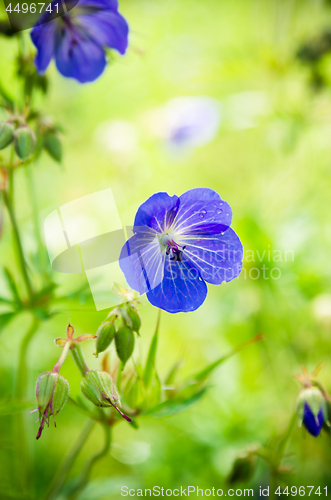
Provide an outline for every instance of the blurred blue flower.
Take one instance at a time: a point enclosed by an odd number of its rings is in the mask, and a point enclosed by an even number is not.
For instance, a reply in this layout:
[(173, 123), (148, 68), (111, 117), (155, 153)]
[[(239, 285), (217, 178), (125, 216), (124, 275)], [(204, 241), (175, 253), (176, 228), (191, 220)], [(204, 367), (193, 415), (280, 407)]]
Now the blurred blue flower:
[(323, 426), (324, 420), (324, 415), (322, 407), (320, 409), (317, 415), (314, 415), (314, 413), (310, 407), (307, 402), (305, 402), (304, 407), (303, 423), (308, 432), (313, 436), (316, 437), (319, 435)]
[(154, 110), (150, 114), (150, 125), (154, 133), (164, 138), (171, 151), (175, 153), (179, 153), (208, 144), (214, 139), (219, 129), (221, 123), (222, 113), (221, 103), (217, 100), (213, 98), (202, 96), (184, 96), (172, 99), (163, 106)]
[(125, 53), (128, 43), (128, 25), (125, 19), (118, 13), (118, 0), (79, 0), (76, 6), (73, 0), (66, 1), (67, 12), (60, 17), (54, 18), (55, 7), (59, 0), (52, 0), (53, 12), (44, 12), (31, 32), (32, 41), (38, 50), (35, 60), (35, 64), (39, 73), (44, 73), (53, 57), (58, 70), (63, 76), (74, 78), (82, 83), (93, 81), (99, 77), (106, 66), (105, 47), (117, 50), (121, 54)]
[(231, 208), (214, 190), (207, 188), (196, 188), (186, 192), (179, 197), (171, 196), (164, 192), (156, 193), (139, 207), (134, 221), (133, 234), (121, 251), (120, 266), (130, 287), (142, 294), (147, 293), (148, 300), (155, 306), (172, 313), (195, 311), (204, 301), (207, 294), (206, 282), (213, 284), (220, 284), (224, 281), (228, 282), (238, 276), (242, 268), (243, 248), (238, 236), (230, 227), (232, 216)]

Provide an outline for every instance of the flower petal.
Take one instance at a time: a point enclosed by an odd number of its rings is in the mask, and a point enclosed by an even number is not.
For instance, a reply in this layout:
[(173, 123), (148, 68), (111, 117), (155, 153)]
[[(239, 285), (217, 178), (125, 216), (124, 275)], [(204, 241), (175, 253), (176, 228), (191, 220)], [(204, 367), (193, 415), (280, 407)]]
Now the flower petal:
[(238, 276), (242, 270), (243, 248), (239, 238), (230, 227), (223, 232), (216, 234), (197, 234), (186, 235), (181, 238), (180, 244), (186, 246), (184, 252), (188, 260), (198, 269), (202, 279), (212, 284), (220, 284), (224, 281), (229, 282)]
[(304, 410), (303, 423), (308, 432), (313, 436), (316, 437), (320, 434), (324, 421), (323, 410), (321, 409), (316, 417), (315, 416), (307, 403), (305, 401)]
[(72, 77), (82, 83), (91, 82), (98, 78), (104, 70), (106, 63), (105, 54), (103, 48), (76, 27), (70, 30), (65, 28), (57, 31), (55, 53), (56, 65), (60, 73), (67, 77)]
[(34, 61), (37, 69), (38, 73), (43, 73), (47, 68), (51, 60), (54, 53), (55, 45), (56, 21), (52, 20), (52, 21), (34, 27), (31, 32), (31, 37), (32, 41), (38, 50)]
[(198, 271), (186, 260), (180, 261), (173, 261), (168, 258), (165, 262), (163, 279), (159, 285), (147, 293), (147, 297), (151, 304), (164, 310), (171, 313), (194, 311), (201, 306), (205, 299), (207, 294), (207, 288), (206, 283), (202, 280)]
[(147, 226), (160, 233), (164, 232), (169, 227), (170, 227), (179, 209), (179, 198), (175, 195), (171, 197), (166, 192), (160, 192), (154, 194), (143, 203), (139, 208), (136, 215), (134, 223), (134, 230), (139, 230), (139, 227)]
[(124, 54), (128, 45), (128, 33), (129, 29), (126, 20), (119, 13), (109, 10), (100, 10), (96, 12), (89, 14), (78, 15), (76, 19), (84, 30), (100, 45), (106, 46), (110, 48), (115, 49), (121, 54)]
[(114, 11), (117, 11), (118, 7), (118, 1), (116, 0), (79, 0), (77, 4), (77, 1), (78, 0), (65, 0), (66, 6), (69, 11), (72, 7), (73, 9), (72, 4), (74, 5), (78, 5), (79, 8), (98, 9), (110, 9)]
[(119, 264), (125, 276), (127, 282), (130, 287), (141, 294), (145, 293), (159, 285), (163, 278), (163, 273), (165, 257), (165, 253), (162, 254), (160, 244), (155, 231), (147, 227), (143, 228), (136, 234), (126, 242), (122, 249), (120, 256)]
[(208, 233), (208, 232), (217, 233), (224, 231), (230, 226), (232, 218), (232, 211), (229, 205), (224, 201), (220, 197), (214, 190), (207, 188), (196, 188), (188, 191), (180, 196), (180, 206), (173, 225), (173, 230), (178, 234), (201, 234), (201, 232)]

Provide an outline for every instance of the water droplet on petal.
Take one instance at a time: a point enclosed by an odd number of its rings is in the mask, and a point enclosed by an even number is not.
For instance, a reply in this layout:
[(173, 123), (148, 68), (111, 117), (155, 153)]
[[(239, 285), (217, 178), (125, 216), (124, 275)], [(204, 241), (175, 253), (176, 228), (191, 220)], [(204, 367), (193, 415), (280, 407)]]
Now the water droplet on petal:
[(204, 209), (202, 209), (201, 212), (202, 214), (206, 214), (208, 212)]
[(218, 209), (216, 212), (218, 214), (220, 214), (224, 211), (222, 209)]

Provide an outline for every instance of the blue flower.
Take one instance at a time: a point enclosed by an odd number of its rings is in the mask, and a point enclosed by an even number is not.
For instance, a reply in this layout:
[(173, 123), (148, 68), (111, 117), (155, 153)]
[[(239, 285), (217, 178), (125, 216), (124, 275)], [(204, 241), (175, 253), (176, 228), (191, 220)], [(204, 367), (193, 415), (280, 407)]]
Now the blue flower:
[(322, 428), (324, 423), (324, 417), (323, 410), (321, 407), (316, 417), (307, 402), (305, 402), (304, 407), (303, 423), (308, 432), (313, 436), (316, 437), (320, 434)]
[(329, 426), (328, 417), (328, 412), (325, 397), (321, 390), (317, 387), (312, 386), (310, 381), (308, 381), (306, 387), (301, 392), (298, 399), (297, 410), (300, 421), (312, 436), (317, 437), (320, 433), (324, 423)]
[(32, 41), (38, 50), (35, 60), (35, 64), (39, 73), (45, 72), (52, 58), (54, 58), (58, 70), (63, 76), (74, 78), (82, 83), (93, 81), (99, 77), (106, 66), (105, 47), (115, 49), (121, 54), (125, 53), (128, 43), (128, 26), (126, 20), (118, 13), (118, 0), (79, 0), (76, 6), (73, 0), (66, 1), (67, 13), (54, 19), (54, 13), (59, 0), (53, 0), (52, 4), (53, 12), (44, 12), (31, 32)]
[(164, 192), (156, 193), (140, 206), (135, 218), (132, 236), (123, 248), (120, 257), (120, 266), (130, 287), (142, 294), (147, 293), (148, 300), (155, 306), (172, 313), (195, 311), (204, 301), (207, 294), (207, 283), (220, 284), (224, 281), (228, 282), (238, 276), (242, 268), (243, 248), (238, 236), (230, 227), (232, 216), (231, 208), (216, 192), (208, 188), (196, 188), (186, 192), (179, 197), (171, 196)]

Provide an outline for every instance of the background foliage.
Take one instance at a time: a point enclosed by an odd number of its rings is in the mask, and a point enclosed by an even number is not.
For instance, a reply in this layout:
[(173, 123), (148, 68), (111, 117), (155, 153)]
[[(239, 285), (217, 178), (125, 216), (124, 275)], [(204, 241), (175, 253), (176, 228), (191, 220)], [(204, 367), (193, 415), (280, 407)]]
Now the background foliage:
[[(138, 205), (157, 190), (179, 194), (195, 186), (211, 186), (231, 205), (234, 214), (233, 227), (242, 239), (245, 251), (253, 249), (256, 262), (244, 262), (247, 273), (251, 267), (274, 266), (281, 268), (280, 280), (245, 279), (244, 275), (224, 286), (209, 286), (208, 298), (198, 311), (188, 314), (163, 314), (158, 355), (158, 370), (162, 375), (179, 356), (183, 361), (182, 373), (189, 374), (261, 331), (266, 341), (252, 346), (219, 368), (204, 399), (188, 412), (166, 419), (141, 418), (138, 432), (124, 423), (114, 429), (112, 452), (93, 470), (92, 482), (79, 498), (89, 500), (118, 498), (121, 485), (137, 487), (196, 485), (202, 488), (223, 485), (237, 454), (250, 444), (265, 444), (285, 431), (294, 411), (299, 386), (293, 377), (304, 363), (310, 370), (329, 357), (331, 316), (330, 276), (330, 178), (331, 94), (327, 85), (317, 93), (310, 85), (310, 71), (295, 57), (301, 45), (317, 36), (331, 24), (330, 6), (321, 0), (252, 1), (182, 0), (121, 0), (121, 10), (131, 26), (131, 48), (125, 58), (115, 57), (100, 80), (85, 87), (61, 77), (52, 66), (50, 91), (46, 102), (41, 96), (39, 105), (63, 124), (64, 167), (60, 167), (44, 154), (33, 167), (42, 219), (56, 207), (78, 197), (111, 186), (123, 224), (131, 224)], [(148, 127), (148, 112), (171, 98), (184, 95), (207, 95), (222, 101), (223, 120), (218, 135), (209, 145), (174, 156)], [(55, 308), (61, 312), (42, 326), (30, 347), (27, 377), (33, 408), (35, 378), (55, 363), (59, 352), (52, 339), (63, 336), (69, 316), (77, 334), (95, 333), (106, 312), (95, 312), (89, 297), (84, 304), (64, 302)], [(37, 498), (41, 497), (69, 446), (79, 433), (85, 419), (68, 404), (58, 418), (58, 428), (45, 431), (41, 441), (35, 442), (34, 414), (26, 416), (26, 427), (34, 461), (29, 464)], [(325, 434), (316, 440), (297, 429), (293, 433), (285, 463), (295, 471), (286, 480), (290, 485), (330, 485), (330, 443)], [(25, 312), (1, 330), (0, 373), (1, 400), (11, 399), (18, 360), (18, 346), (31, 318)], [(17, 463), (20, 448), (14, 420), (1, 405), (0, 437), (0, 482), (4, 498), (16, 498)], [(32, 207), (26, 173), (21, 168), (16, 181), (17, 210), (24, 242), (30, 256), (36, 251), (32, 230)], [(127, 120), (135, 127), (137, 142), (120, 152), (107, 150), (102, 139), (102, 125), (109, 120)], [(14, 70), (15, 42), (1, 38), (0, 76), (13, 95), (18, 91)], [(141, 339), (136, 347), (136, 355), (146, 355), (156, 320), (156, 310), (150, 305), (141, 306), (142, 322)], [(1, 209), (4, 218), (0, 249), (1, 264), (15, 266), (7, 214)], [(102, 432), (97, 427), (74, 465), (73, 476), (79, 472), (86, 457), (101, 446)], [(80, 376), (69, 358), (61, 373), (71, 381), (71, 395), (79, 394)], [(55, 275), (63, 294), (84, 283), (84, 276)], [(269, 472), (261, 460), (249, 485), (269, 485)], [(269, 250), (281, 250), (284, 262), (259, 262), (258, 256)], [(319, 378), (331, 390), (331, 368), (328, 362)], [(83, 348), (90, 366), (98, 367), (88, 343)], [(284, 260), (284, 250), (293, 250), (295, 259)], [(323, 68), (327, 76), (331, 67), (326, 57)], [(24, 33), (26, 43), (31, 45), (28, 33)]]

